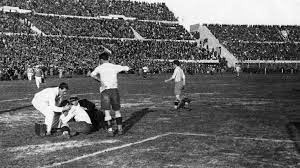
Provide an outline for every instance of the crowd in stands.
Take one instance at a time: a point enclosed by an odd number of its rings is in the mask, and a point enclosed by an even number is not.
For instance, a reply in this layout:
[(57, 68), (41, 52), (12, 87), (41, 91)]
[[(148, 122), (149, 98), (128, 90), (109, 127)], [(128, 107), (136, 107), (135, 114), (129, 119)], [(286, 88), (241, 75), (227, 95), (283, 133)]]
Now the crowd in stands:
[(0, 32), (20, 33), (26, 33), (30, 32), (30, 27), (26, 26), (28, 25), (22, 24), (22, 22), (23, 18), (21, 17), (22, 15), (15, 13), (6, 13), (0, 12)]
[(134, 38), (134, 31), (139, 34), (142, 38), (149, 39), (157, 39), (180, 40), (193, 40), (193, 37), (189, 33), (182, 25), (176, 24), (164, 23), (156, 22), (134, 21), (119, 19), (93, 19), (70, 17), (49, 16), (39, 15), (23, 14), (7, 13), (3, 13), (0, 19), (1, 23), (0, 32), (27, 33), (31, 33), (30, 26), (32, 25), (36, 27), (40, 30), (47, 35), (54, 35), (77, 36), (99, 37), (116, 38)]
[[(161, 41), (151, 40), (147, 41), (133, 40), (103, 39), (84, 38), (56, 37), (42, 36), (20, 35), (16, 36), (2, 35), (0, 37), (0, 50), (1, 60), (3, 64), (10, 73), (16, 70), (19, 72), (25, 72), (27, 65), (34, 65), (39, 64), (48, 68), (53, 67), (57, 72), (59, 68), (63, 67), (69, 71), (79, 74), (84, 74), (98, 65), (97, 55), (103, 51), (102, 45), (110, 49), (113, 53), (112, 61), (118, 63), (131, 66), (135, 71), (144, 66), (150, 66), (151, 71), (157, 73), (166, 72), (173, 67), (165, 63), (169, 60), (174, 59), (199, 60), (212, 58), (211, 53), (197, 47), (197, 43), (193, 42), (171, 41)], [(161, 59), (165, 61), (157, 63), (154, 59)]]
[(228, 43), (225, 45), (227, 49), (233, 53), (239, 60), (300, 60), (300, 43), (258, 43), (252, 42), (246, 43), (234, 42), (232, 43)]
[(240, 60), (300, 60), (300, 26), (290, 26), (268, 25), (231, 25), (209, 24), (211, 25), (206, 25), (209, 29), (222, 44), (236, 57)]
[(133, 22), (130, 22), (130, 26), (136, 30), (141, 36), (147, 39), (162, 39), (181, 40), (193, 40), (192, 36), (189, 33), (182, 25), (176, 24), (165, 23), (155, 22), (150, 22), (137, 21)]
[(173, 21), (177, 21), (174, 15), (168, 8), (164, 3), (150, 3), (133, 1), (105, 0), (3, 0), (0, 2), (0, 6), (16, 6), (21, 8), (26, 9), (34, 10), (35, 12), (44, 13), (66, 15), (87, 16), (91, 16), (95, 17), (100, 16), (106, 16), (111, 14), (118, 15), (123, 15), (127, 17), (134, 17), (140, 20), (158, 20)]
[(273, 25), (272, 26), (266, 25), (238, 25), (214, 24), (210, 24), (205, 26), (209, 27), (208, 28), (216, 37), (218, 39), (222, 42), (226, 41), (228, 42), (243, 41), (250, 42), (248, 41), (255, 42), (282, 42), (283, 40), (279, 32), (279, 26)]
[(192, 40), (191, 35), (186, 31), (182, 25), (165, 23), (152, 22), (134, 21), (114, 19), (93, 19), (71, 18), (58, 17), (35, 15), (29, 18), (29, 20), (46, 34), (51, 35), (83, 36), (101, 37), (120, 38), (134, 38), (134, 35), (131, 28), (132, 28), (145, 39), (160, 39), (183, 40)]
[(300, 30), (299, 26), (293, 25), (295, 26), (291, 25), (288, 26), (286, 25), (282, 26), (280, 28), (281, 33), (282, 33), (284, 38), (286, 38), (290, 41), (296, 42), (300, 42)]
[(98, 37), (121, 38), (133, 38), (134, 36), (127, 22), (123, 20), (109, 19), (88, 19), (74, 18), (52, 17), (34, 15), (29, 19), (32, 24), (36, 25), (40, 30), (46, 34), (51, 35), (55, 35), (78, 36), (85, 36)]

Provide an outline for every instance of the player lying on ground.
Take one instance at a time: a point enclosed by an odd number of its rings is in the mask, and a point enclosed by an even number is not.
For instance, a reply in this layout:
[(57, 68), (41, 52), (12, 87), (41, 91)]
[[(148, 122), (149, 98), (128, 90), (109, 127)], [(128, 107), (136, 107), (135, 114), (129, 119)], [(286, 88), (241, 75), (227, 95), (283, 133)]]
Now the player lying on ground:
[[(64, 111), (63, 112), (59, 119), (59, 128), (62, 128), (62, 131), (66, 131), (70, 135), (81, 134), (79, 133), (87, 134), (91, 133), (92, 129), (92, 124), (91, 120), (89, 116), (83, 107), (81, 107), (78, 101), (78, 98), (76, 97), (72, 97), (71, 99), (70, 97), (70, 102), (66, 101), (64, 102), (67, 104), (71, 103), (71, 108), (68, 112), (68, 110)], [(74, 122), (70, 122), (73, 118), (76, 121)]]
[(112, 118), (110, 113), (111, 109), (115, 112), (115, 116), (116, 120), (118, 134), (123, 134), (122, 123), (122, 118), (120, 110), (121, 106), (120, 105), (120, 98), (118, 88), (117, 74), (120, 72), (125, 71), (129, 71), (130, 68), (127, 66), (116, 65), (111, 63), (109, 63), (109, 58), (110, 54), (108, 52), (104, 52), (99, 55), (100, 65), (91, 73), (91, 77), (100, 82), (100, 90), (101, 108), (105, 113), (105, 122), (107, 122), (107, 126), (108, 126), (107, 132), (109, 136), (114, 136), (114, 132), (112, 126)]
[(68, 85), (65, 83), (61, 83), (58, 87), (48, 88), (45, 89), (35, 94), (33, 99), (32, 101), (32, 105), (40, 112), (45, 116), (46, 131), (46, 135), (51, 135), (51, 129), (53, 128), (57, 128), (60, 115), (57, 115), (54, 113), (61, 114), (64, 111), (70, 110), (71, 106), (67, 105), (63, 107), (58, 107), (57, 105), (58, 103), (59, 105), (62, 100), (62, 96), (66, 94), (68, 90)]
[(181, 95), (183, 88), (184, 90), (185, 84), (185, 75), (183, 71), (180, 66), (180, 62), (178, 60), (174, 60), (173, 63), (175, 69), (173, 75), (168, 79), (163, 82), (167, 82), (166, 83), (172, 80), (174, 80), (175, 83), (174, 92), (176, 99), (174, 102), (174, 108), (177, 109), (178, 109), (180, 103), (182, 99), (181, 100)]

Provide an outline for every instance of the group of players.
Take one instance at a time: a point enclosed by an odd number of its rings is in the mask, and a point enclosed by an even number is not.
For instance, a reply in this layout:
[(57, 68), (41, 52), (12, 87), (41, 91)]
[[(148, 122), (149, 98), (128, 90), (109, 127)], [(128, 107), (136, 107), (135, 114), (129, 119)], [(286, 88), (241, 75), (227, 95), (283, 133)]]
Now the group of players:
[(37, 88), (39, 89), (41, 85), (41, 83), (43, 83), (44, 78), (44, 74), (40, 66), (37, 65), (33, 67), (34, 66), (29, 65), (27, 69), (27, 76), (29, 81), (31, 81), (33, 78), (34, 77)]
[[(35, 94), (32, 103), (35, 108), (45, 116), (45, 135), (51, 135), (54, 130), (61, 130), (62, 135), (73, 136), (82, 133), (87, 134), (97, 129), (92, 129), (98, 124), (91, 121), (103, 123), (97, 123), (103, 126), (109, 136), (122, 135), (124, 132), (122, 124), (122, 119), (119, 90), (118, 89), (117, 73), (124, 71), (128, 71), (131, 69), (127, 66), (117, 65), (109, 62), (110, 52), (104, 52), (99, 55), (100, 65), (94, 69), (90, 76), (100, 83), (100, 91), (101, 111), (96, 111), (96, 115), (94, 110), (91, 114), (91, 110), (83, 106), (77, 96), (73, 96), (68, 100), (62, 100), (62, 97), (66, 95), (69, 88), (66, 83), (62, 83), (57, 87), (47, 88)], [(175, 70), (172, 76), (163, 82), (175, 81), (174, 91), (176, 99), (174, 105), (177, 110), (182, 104), (181, 93), (185, 86), (185, 75), (180, 66), (180, 62), (176, 60), (173, 62)], [(110, 111), (114, 111), (114, 119), (116, 122), (117, 128), (113, 131), (113, 118)], [(103, 116), (103, 120), (100, 119), (99, 116)]]

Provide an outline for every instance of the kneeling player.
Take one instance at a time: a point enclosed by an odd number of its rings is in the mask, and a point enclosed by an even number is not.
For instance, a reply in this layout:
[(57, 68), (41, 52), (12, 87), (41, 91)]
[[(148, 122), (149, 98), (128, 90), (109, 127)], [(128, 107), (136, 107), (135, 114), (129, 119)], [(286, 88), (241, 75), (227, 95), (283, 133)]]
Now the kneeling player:
[[(70, 110), (68, 111), (64, 111), (62, 115), (60, 117), (60, 128), (62, 128), (62, 131), (68, 131), (69, 134), (73, 135), (81, 133), (85, 134), (89, 134), (92, 130), (92, 123), (90, 118), (86, 111), (85, 111), (83, 107), (80, 106), (77, 99), (71, 99), (70, 102), (72, 106)], [(68, 122), (72, 119), (76, 120), (74, 121), (76, 122)]]

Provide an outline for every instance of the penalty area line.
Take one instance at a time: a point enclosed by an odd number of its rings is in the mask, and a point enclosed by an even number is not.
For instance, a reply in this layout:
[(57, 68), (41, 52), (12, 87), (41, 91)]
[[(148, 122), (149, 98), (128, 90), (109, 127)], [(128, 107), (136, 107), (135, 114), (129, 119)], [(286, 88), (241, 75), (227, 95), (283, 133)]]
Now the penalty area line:
[(77, 157), (66, 161), (55, 163), (51, 165), (47, 165), (39, 168), (48, 168), (53, 167), (60, 166), (64, 164), (70, 163), (78, 160), (90, 157), (95, 156), (99, 154), (100, 154), (116, 150), (128, 147), (130, 146), (139, 144), (150, 141), (173, 134), (174, 133), (167, 133), (163, 134), (152, 137), (146, 139), (131, 143), (125, 144), (120, 146), (114, 147), (99, 151), (89, 154)]

